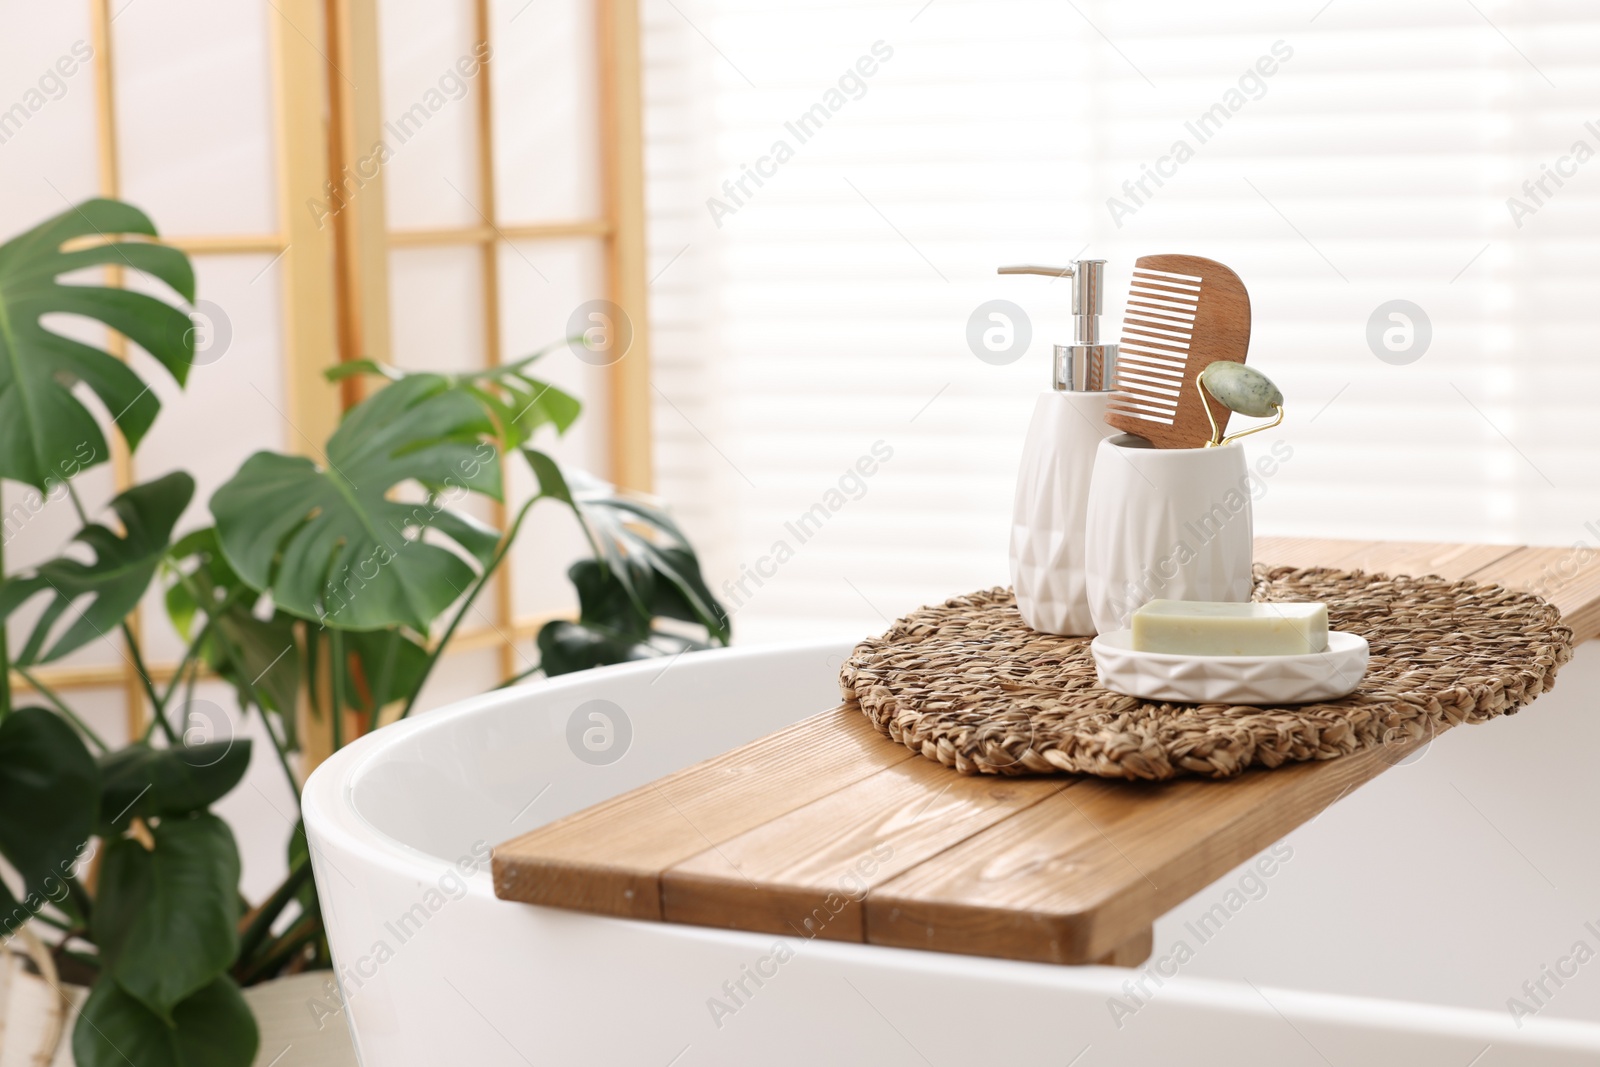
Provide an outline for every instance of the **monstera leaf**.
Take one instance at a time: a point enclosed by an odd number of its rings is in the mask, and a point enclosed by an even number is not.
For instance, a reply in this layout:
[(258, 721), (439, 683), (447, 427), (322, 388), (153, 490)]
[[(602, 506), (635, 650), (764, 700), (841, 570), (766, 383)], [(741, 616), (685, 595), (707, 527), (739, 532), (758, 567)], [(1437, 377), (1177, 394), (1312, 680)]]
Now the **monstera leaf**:
[(80, 1067), (247, 1067), (254, 1062), (259, 1044), (259, 1031), (249, 1006), (232, 980), (222, 975), (181, 1002), (171, 1012), (171, 1023), (164, 1021), (110, 977), (99, 980), (83, 1007), (72, 1037), (73, 1062)]
[[(451, 498), (470, 490), (499, 498), (501, 489), (497, 452), (482, 438), (495, 430), (480, 404), (443, 376), (418, 374), (394, 382), (349, 411), (327, 445), (325, 466), (300, 457), (258, 451), (212, 496), (211, 505), (224, 558), (251, 587), (270, 592), (281, 610), (344, 630), (373, 630), (402, 624), (425, 634), (433, 619), (469, 587), (477, 572), (462, 555), (423, 537), (429, 530), (448, 538), (480, 566), (494, 553), (498, 532), (445, 506)], [(391, 499), (391, 490), (409, 481), (428, 489), (429, 501), (414, 504)]]
[[(92, 199), (70, 209), (0, 246), (0, 475), (41, 489), (109, 458), (109, 449), (96, 419), (73, 390), (81, 382), (96, 394), (132, 448), (136, 448), (161, 407), (152, 389), (124, 362), (98, 349), (45, 328), (40, 317), (54, 312), (97, 320), (127, 337), (151, 354), (182, 385), (193, 359), (192, 322), (184, 312), (152, 296), (126, 289), (59, 282), (59, 276), (103, 264), (131, 268), (158, 278), (187, 301), (194, 299), (194, 275), (188, 259), (178, 250), (151, 243), (114, 241), (106, 235), (137, 234), (155, 237), (155, 227), (140, 210), (115, 200)], [(65, 252), (62, 247), (69, 242), (84, 245)]]
[(238, 886), (240, 862), (235, 841), (226, 823), (211, 813), (165, 818), (149, 829), (150, 846), (132, 837), (119, 838), (104, 847), (91, 926), (106, 975), (169, 1025), (173, 1024), (172, 1010), (225, 971), (237, 956), (240, 901)]
[(639, 495), (624, 493), (582, 471), (565, 471), (551, 457), (532, 449), (521, 450), (539, 482), (541, 495), (566, 503), (579, 519), (598, 559), (644, 619), (662, 615), (703, 625), (712, 640), (726, 645), (731, 635), (730, 618), (705, 585), (693, 547), (665, 510)]
[[(24, 647), (13, 659), (22, 666), (55, 660), (114, 630), (140, 600), (167, 550), (173, 528), (192, 497), (195, 483), (187, 473), (177, 472), (124, 491), (109, 504), (125, 531), (121, 536), (95, 522), (84, 527), (75, 537), (95, 555), (92, 564), (65, 555), (0, 585), (0, 618), (6, 617), (39, 592), (50, 591), (50, 600)], [(90, 598), (75, 619), (48, 648), (42, 651), (56, 623), (77, 598)]]
[(234, 738), (230, 740), (161, 748), (135, 742), (100, 759), (99, 764), (101, 787), (99, 829), (104, 837), (124, 831), (133, 818), (147, 819), (189, 814), (203, 810), (232, 790), (242, 778), (249, 765), (253, 742), (248, 738)]
[(653, 583), (651, 605), (642, 612), (612, 570), (593, 559), (576, 561), (567, 572), (579, 596), (580, 614), (576, 621), (560, 619), (547, 622), (536, 635), (541, 668), (547, 677), (600, 666), (712, 647), (710, 643), (662, 630), (653, 625), (656, 616), (693, 621), (693, 613), (676, 588), (667, 582)]
[(580, 401), (556, 387), (526, 374), (522, 370), (535, 356), (526, 361), (486, 371), (464, 384), (466, 389), (485, 406), (495, 421), (503, 447), (512, 449), (522, 446), (541, 426), (552, 425), (559, 434), (564, 434), (582, 412)]
[[(24, 707), (0, 720), (0, 853), (22, 877), (24, 900), (31, 912), (45, 899), (60, 899), (66, 894), (62, 876), (72, 872), (92, 829), (98, 804), (98, 774), (94, 760), (70, 725), (58, 715), (38, 707)], [(0, 880), (0, 936), (9, 936), (22, 913), (5, 884)]]
[[(563, 435), (577, 419), (583, 407), (578, 399), (549, 383), (531, 376), (526, 369), (550, 352), (566, 345), (562, 341), (511, 363), (467, 372), (451, 377), (451, 383), (481, 403), (495, 423), (497, 440), (506, 451), (519, 447), (544, 426), (550, 426)], [(367, 359), (345, 362), (325, 374), (331, 382), (361, 374), (380, 376), (393, 382), (417, 375), (396, 366)]]

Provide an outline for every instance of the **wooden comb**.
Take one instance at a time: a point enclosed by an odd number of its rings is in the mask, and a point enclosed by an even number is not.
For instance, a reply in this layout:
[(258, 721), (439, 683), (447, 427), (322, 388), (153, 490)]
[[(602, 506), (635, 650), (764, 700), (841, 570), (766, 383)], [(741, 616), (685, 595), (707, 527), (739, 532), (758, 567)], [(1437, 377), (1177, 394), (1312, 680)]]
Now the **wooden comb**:
[[(1136, 262), (1126, 307), (1114, 386), (1105, 421), (1114, 428), (1149, 439), (1157, 448), (1199, 448), (1212, 438), (1212, 428), (1196, 378), (1208, 364), (1220, 360), (1245, 363), (1250, 335), (1250, 305), (1246, 288), (1233, 270), (1213, 260), (1188, 255), (1166, 254), (1141, 257)], [(1223, 433), (1231, 412), (1219, 404), (1209, 404)]]

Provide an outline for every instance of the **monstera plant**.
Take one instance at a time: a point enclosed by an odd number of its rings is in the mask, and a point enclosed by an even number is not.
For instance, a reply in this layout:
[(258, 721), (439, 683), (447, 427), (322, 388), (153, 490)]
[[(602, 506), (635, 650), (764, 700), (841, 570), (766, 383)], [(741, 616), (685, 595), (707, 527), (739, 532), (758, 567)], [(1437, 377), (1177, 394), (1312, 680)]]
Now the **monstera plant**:
[[(91, 199), (0, 246), (0, 475), (30, 494), (6, 525), (65, 499), (81, 522), (72, 551), (33, 567), (9, 570), (0, 559), (0, 666), (11, 681), (0, 695), (0, 937), (33, 920), (47, 930), (59, 971), (92, 987), (73, 1031), (73, 1052), (80, 1067), (246, 1067), (257, 1053), (257, 1030), (240, 986), (331, 964), (302, 828), (287, 839), (288, 877), (262, 901), (242, 898), (237, 842), (211, 807), (240, 783), (252, 757), (249, 739), (195, 740), (187, 717), (198, 678), (215, 675), (233, 688), (243, 715), (260, 715), (289, 785), (298, 796), (307, 730), (316, 729), (331, 748), (412, 711), (443, 650), (501, 566), (533, 506), (549, 499), (574, 514), (593, 552), (569, 570), (579, 598), (578, 618), (546, 623), (536, 641), (546, 675), (728, 642), (729, 626), (684, 535), (659, 505), (562, 466), (534, 444), (542, 434), (564, 434), (580, 415), (579, 401), (530, 373), (545, 351), (509, 365), (463, 374), (409, 373), (368, 360), (344, 364), (329, 378), (368, 377), (367, 398), (350, 409), (315, 460), (268, 451), (254, 453), (209, 499), (210, 523), (179, 532), (196, 483), (181, 470), (125, 489), (97, 513), (82, 503), (73, 479), (110, 458), (109, 427), (135, 452), (161, 409), (155, 390), (126, 361), (55, 330), (53, 315), (93, 319), (143, 349), (180, 388), (192, 372), (194, 326), (179, 302), (194, 301), (194, 274), (184, 254), (158, 243), (151, 220), (129, 204)], [(37, 670), (99, 640), (115, 641), (136, 669), (149, 707), (149, 728), (121, 748), (106, 743)], [(155, 584), (185, 645), (175, 670), (158, 686), (127, 616)], [(525, 462), (538, 489), (498, 529), (473, 518), (463, 505), (475, 497), (504, 503), (503, 464)], [(132, 270), (165, 284), (169, 298), (83, 281), (86, 267)]]

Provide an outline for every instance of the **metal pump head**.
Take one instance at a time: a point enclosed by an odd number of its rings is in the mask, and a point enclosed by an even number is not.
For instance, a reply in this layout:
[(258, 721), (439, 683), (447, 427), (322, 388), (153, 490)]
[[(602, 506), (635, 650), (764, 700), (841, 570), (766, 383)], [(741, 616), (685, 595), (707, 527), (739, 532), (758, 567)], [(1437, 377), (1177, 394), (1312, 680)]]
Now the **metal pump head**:
[(1102, 343), (1100, 339), (1100, 317), (1103, 311), (1105, 259), (1083, 259), (1064, 267), (1025, 265), (998, 267), (998, 274), (1029, 274), (1071, 279), (1072, 312), (1074, 316), (1074, 336), (1072, 345), (1054, 345), (1054, 389), (1064, 391), (1108, 391), (1113, 388), (1119, 345)]

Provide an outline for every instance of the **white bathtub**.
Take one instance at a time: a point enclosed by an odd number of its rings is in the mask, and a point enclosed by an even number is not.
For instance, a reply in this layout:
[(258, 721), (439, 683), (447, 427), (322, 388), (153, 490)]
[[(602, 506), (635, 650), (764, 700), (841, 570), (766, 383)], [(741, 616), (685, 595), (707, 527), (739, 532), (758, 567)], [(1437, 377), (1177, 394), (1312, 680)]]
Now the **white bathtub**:
[[(1413, 762), (1391, 770), (1282, 842), (1274, 876), (1256, 883), (1241, 867), (1158, 922), (1153, 960), (1143, 968), (1061, 967), (613, 919), (496, 900), (485, 867), (458, 883), (455, 863), (512, 836), (833, 706), (843, 644), (714, 652), (569, 676), (478, 698), (366, 736), (328, 760), (306, 784), (304, 811), (349, 1025), (364, 1067), (438, 1067), (443, 1064), (876, 1064), (1272, 1064), (1486, 1067), (1600, 1062), (1600, 959), (1576, 961), (1577, 942), (1600, 952), (1600, 792), (1592, 770), (1600, 738), (1592, 697), (1600, 680), (1600, 646), (1582, 648), (1554, 691), (1514, 718), (1448, 732)], [(568, 716), (594, 697), (616, 702), (633, 724), (627, 754), (607, 766), (581, 762), (567, 746)], [(780, 939), (794, 955), (735, 1005), (723, 985), (772, 952)], [(1191, 923), (1220, 903), (1228, 918), (1203, 943)], [(332, 999), (307, 1008), (340, 1025)], [(1532, 1013), (1513, 1018), (1511, 996)], [(736, 1010), (712, 1013), (711, 997)]]

